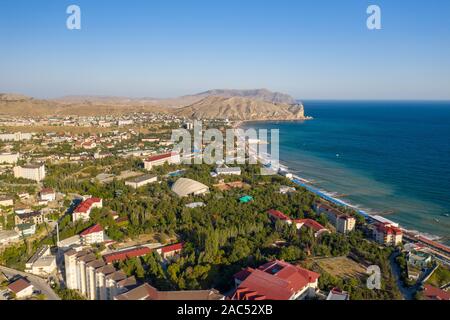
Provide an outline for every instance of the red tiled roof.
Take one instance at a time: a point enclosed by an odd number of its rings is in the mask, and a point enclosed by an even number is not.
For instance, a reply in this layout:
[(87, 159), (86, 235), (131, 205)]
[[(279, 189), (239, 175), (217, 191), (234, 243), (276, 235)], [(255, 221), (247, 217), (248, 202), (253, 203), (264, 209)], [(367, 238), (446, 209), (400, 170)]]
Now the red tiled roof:
[(101, 202), (101, 199), (99, 198), (90, 198), (82, 202), (75, 208), (74, 212), (80, 213), (80, 212), (84, 213), (88, 212), (94, 203)]
[(30, 286), (31, 286), (31, 284), (28, 280), (24, 278), (21, 278), (8, 285), (8, 289), (17, 294), (18, 293), (27, 288)]
[(176, 153), (165, 153), (167, 154), (162, 154), (149, 157), (145, 160), (148, 162), (151, 162), (160, 160), (172, 157)]
[(251, 268), (247, 268), (240, 271), (235, 274), (234, 274), (233, 278), (238, 280), (241, 281), (243, 281), (255, 270)]
[(303, 290), (308, 284), (313, 283), (318, 279), (320, 275), (316, 273), (290, 264), (282, 261), (273, 261), (261, 266), (257, 269), (247, 269), (250, 273), (240, 285), (232, 297), (233, 300), (287, 300), (297, 293)]
[(109, 254), (104, 255), (103, 258), (104, 259), (106, 263), (110, 263), (118, 261), (123, 261), (131, 258), (143, 256), (149, 254), (152, 250), (147, 247), (137, 247), (139, 248), (135, 248)]
[(326, 228), (316, 221), (311, 219), (298, 219), (293, 222), (303, 224), (309, 228), (310, 228), (317, 232), (318, 231), (325, 229), (327, 229)]
[(424, 294), (427, 299), (432, 300), (450, 300), (450, 292), (447, 292), (439, 288), (426, 284), (424, 287)]
[(97, 225), (92, 226), (89, 228), (83, 231), (80, 235), (81, 236), (86, 236), (90, 234), (100, 232), (104, 230), (100, 224), (95, 224)]
[(183, 243), (176, 243), (178, 244), (174, 244), (166, 246), (160, 249), (162, 253), (167, 253), (175, 251), (182, 250), (183, 247)]
[(389, 234), (402, 235), (403, 232), (402, 231), (400, 228), (392, 226), (392, 225), (380, 223), (377, 223), (376, 226), (377, 230), (386, 234)]
[(292, 220), (289, 217), (280, 211), (272, 209), (271, 209), (267, 211), (268, 214), (273, 217), (284, 221), (287, 221)]
[(40, 192), (40, 194), (53, 194), (54, 192), (55, 191), (51, 188), (43, 188)]

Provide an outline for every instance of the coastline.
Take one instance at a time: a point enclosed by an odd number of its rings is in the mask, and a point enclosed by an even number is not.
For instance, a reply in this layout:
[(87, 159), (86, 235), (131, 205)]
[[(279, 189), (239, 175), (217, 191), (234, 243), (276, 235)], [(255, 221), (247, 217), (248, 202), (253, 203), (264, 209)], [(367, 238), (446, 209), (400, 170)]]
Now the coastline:
[[(370, 209), (362, 210), (358, 204), (353, 204), (342, 200), (335, 196), (336, 193), (326, 190), (324, 190), (314, 187), (309, 180), (294, 174), (290, 171), (288, 167), (282, 164), (282, 159), (279, 159), (279, 167), (276, 173), (285, 176), (288, 174), (292, 175), (291, 181), (300, 186), (305, 188), (316, 195), (325, 200), (333, 203), (339, 206), (342, 206), (351, 209), (355, 211), (369, 221), (377, 221), (378, 214), (373, 214), (369, 213)], [(408, 238), (418, 242), (425, 243), (434, 247), (442, 247), (446, 250), (450, 251), (450, 247), (439, 241), (443, 241), (441, 237), (431, 234), (422, 232), (418, 230), (410, 230), (400, 226), (400, 228), (404, 233), (404, 235)], [(246, 123), (255, 122), (276, 122), (280, 120), (245, 120), (237, 122), (233, 125), (233, 129), (243, 129), (241, 126)], [(264, 164), (271, 164), (271, 160), (260, 155), (258, 155), (258, 161)], [(390, 220), (395, 223), (397, 222)]]
[(243, 120), (233, 121), (233, 124), (231, 125), (232, 129), (242, 129), (241, 126), (242, 125), (246, 123), (251, 123), (256, 122), (254, 123), (269, 122), (294, 122), (307, 121), (314, 120), (314, 118), (310, 116), (305, 116), (307, 117), (295, 119), (261, 119)]

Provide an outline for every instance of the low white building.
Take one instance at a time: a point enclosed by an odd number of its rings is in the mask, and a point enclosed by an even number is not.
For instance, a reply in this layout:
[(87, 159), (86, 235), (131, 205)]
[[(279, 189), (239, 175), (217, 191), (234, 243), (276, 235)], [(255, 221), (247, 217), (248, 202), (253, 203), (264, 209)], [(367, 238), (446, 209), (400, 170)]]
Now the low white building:
[(23, 237), (27, 237), (35, 234), (36, 232), (36, 224), (32, 223), (23, 223), (25, 224), (20, 224), (15, 226), (15, 229), (19, 235), (20, 234)]
[(64, 252), (70, 249), (75, 246), (77, 246), (81, 244), (81, 240), (79, 235), (74, 235), (74, 236), (64, 239), (65, 240), (58, 241), (57, 246), (62, 252)]
[(143, 175), (132, 179), (125, 182), (125, 185), (129, 186), (136, 189), (140, 187), (144, 186), (151, 183), (157, 182), (158, 179), (156, 175), (152, 175), (146, 174), (148, 175)]
[(56, 194), (54, 190), (50, 188), (45, 188), (41, 190), (39, 194), (40, 195), (40, 199), (44, 201), (54, 201), (56, 198)]
[(45, 277), (55, 272), (57, 268), (56, 260), (55, 256), (51, 254), (50, 248), (47, 244), (41, 248), (29, 259), (25, 265), (25, 271), (29, 273), (37, 275), (43, 277)]
[(241, 175), (241, 168), (239, 167), (223, 167), (219, 168), (216, 168), (215, 170), (218, 176), (219, 175)]
[(14, 293), (17, 299), (24, 299), (29, 297), (32, 296), (34, 289), (33, 285), (26, 279), (24, 278), (19, 278), (19, 279), (13, 282), (8, 285), (8, 288), (10, 292)]
[(18, 162), (20, 155), (19, 153), (0, 153), (0, 164), (6, 163), (9, 164), (14, 164)]

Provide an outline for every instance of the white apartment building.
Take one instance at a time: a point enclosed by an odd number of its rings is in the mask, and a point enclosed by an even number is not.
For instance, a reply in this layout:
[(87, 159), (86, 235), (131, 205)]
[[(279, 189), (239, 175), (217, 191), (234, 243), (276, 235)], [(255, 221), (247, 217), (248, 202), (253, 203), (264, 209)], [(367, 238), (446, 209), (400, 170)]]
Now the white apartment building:
[(104, 231), (101, 225), (97, 224), (83, 231), (80, 235), (81, 244), (84, 245), (89, 245), (94, 244), (101, 243), (105, 242)]
[(319, 203), (315, 205), (316, 212), (321, 213), (325, 213), (330, 222), (334, 225), (337, 231), (344, 234), (348, 233), (354, 230), (356, 225), (356, 219), (349, 215), (340, 211), (339, 210), (324, 203)]
[(20, 157), (20, 154), (18, 153), (0, 153), (0, 164), (6, 163), (7, 164), (13, 164), (17, 163)]
[(102, 208), (103, 202), (103, 200), (99, 198), (88, 198), (82, 202), (77, 206), (72, 214), (73, 222), (75, 222), (79, 220), (88, 221), (90, 218), (90, 213), (93, 208)]
[(32, 134), (30, 133), (25, 133), (18, 132), (14, 133), (10, 133), (0, 134), (0, 141), (18, 141), (31, 140), (32, 136)]
[(396, 246), (402, 244), (402, 238), (403, 234), (402, 230), (398, 227), (388, 223), (382, 224), (384, 223), (375, 223), (373, 231), (375, 240), (379, 243), (388, 246)]
[(128, 291), (128, 287), (136, 285), (136, 279), (132, 277), (127, 278), (124, 272), (116, 270), (114, 266), (110, 264), (105, 264), (104, 259), (97, 259), (94, 253), (85, 249), (83, 250), (71, 249), (64, 254), (66, 284), (69, 289), (76, 290), (82, 295), (90, 300), (113, 300), (114, 297)]
[(31, 163), (33, 164), (29, 164), (22, 166), (15, 166), (13, 170), (15, 178), (23, 178), (33, 180), (37, 182), (38, 182), (42, 181), (45, 177), (46, 173), (45, 169), (45, 165), (41, 163)]

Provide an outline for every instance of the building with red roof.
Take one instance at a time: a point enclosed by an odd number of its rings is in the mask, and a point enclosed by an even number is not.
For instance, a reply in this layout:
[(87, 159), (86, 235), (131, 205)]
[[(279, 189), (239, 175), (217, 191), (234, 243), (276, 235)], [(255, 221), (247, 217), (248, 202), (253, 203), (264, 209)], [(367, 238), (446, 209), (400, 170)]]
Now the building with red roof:
[(134, 247), (136, 248), (127, 249), (104, 255), (103, 256), (104, 261), (108, 264), (112, 263), (126, 260), (131, 258), (144, 256), (150, 253), (151, 253), (151, 249), (147, 247)]
[(391, 224), (387, 223), (375, 223), (373, 231), (375, 240), (379, 243), (389, 246), (396, 246), (402, 243), (403, 232), (400, 228)]
[(177, 244), (173, 244), (157, 249), (157, 251), (161, 256), (164, 260), (170, 259), (181, 252), (183, 248), (183, 243), (175, 243)]
[(450, 292), (445, 291), (439, 288), (432, 286), (428, 284), (425, 284), (423, 294), (425, 299), (428, 300), (450, 300)]
[(40, 194), (40, 199), (44, 201), (53, 201), (56, 199), (56, 195), (55, 191), (51, 188), (44, 188), (40, 191), (39, 196)]
[(105, 241), (104, 236), (104, 231), (103, 227), (99, 224), (97, 224), (83, 231), (80, 235), (81, 244), (85, 245), (89, 245), (98, 243), (102, 243)]
[(171, 164), (179, 164), (180, 162), (180, 156), (179, 154), (174, 152), (170, 152), (170, 153), (161, 154), (149, 157), (144, 160), (144, 167), (146, 170), (150, 170), (154, 167), (156, 166), (160, 166), (166, 163)]
[(306, 269), (295, 266), (285, 262), (276, 260), (265, 264), (255, 269), (251, 268), (247, 268), (235, 274), (234, 278), (237, 288), (231, 296), (231, 300), (299, 300), (313, 297), (317, 291), (319, 274)]
[(23, 278), (19, 278), (19, 279), (13, 282), (8, 285), (8, 289), (15, 294), (16, 298), (21, 299), (26, 298), (32, 295), (33, 293), (34, 288), (32, 284), (27, 279)]
[(74, 222), (80, 220), (84, 221), (88, 221), (90, 218), (90, 214), (92, 209), (95, 208), (102, 208), (103, 204), (103, 202), (101, 198), (97, 198), (93, 197), (85, 200), (80, 203), (75, 209), (72, 214), (72, 217)]
[(292, 223), (292, 220), (286, 215), (279, 210), (271, 209), (267, 211), (267, 212), (271, 218), (272, 218), (275, 220), (279, 220), (284, 221), (290, 224)]
[(296, 225), (298, 229), (300, 229), (304, 227), (308, 228), (314, 231), (314, 237), (318, 237), (324, 233), (329, 233), (330, 231), (316, 221), (311, 219), (298, 219), (293, 221)]
[(321, 213), (325, 213), (329, 221), (335, 226), (337, 231), (345, 234), (354, 230), (356, 225), (356, 219), (352, 216), (348, 214), (344, 213), (328, 204), (321, 201), (314, 205), (316, 212)]

